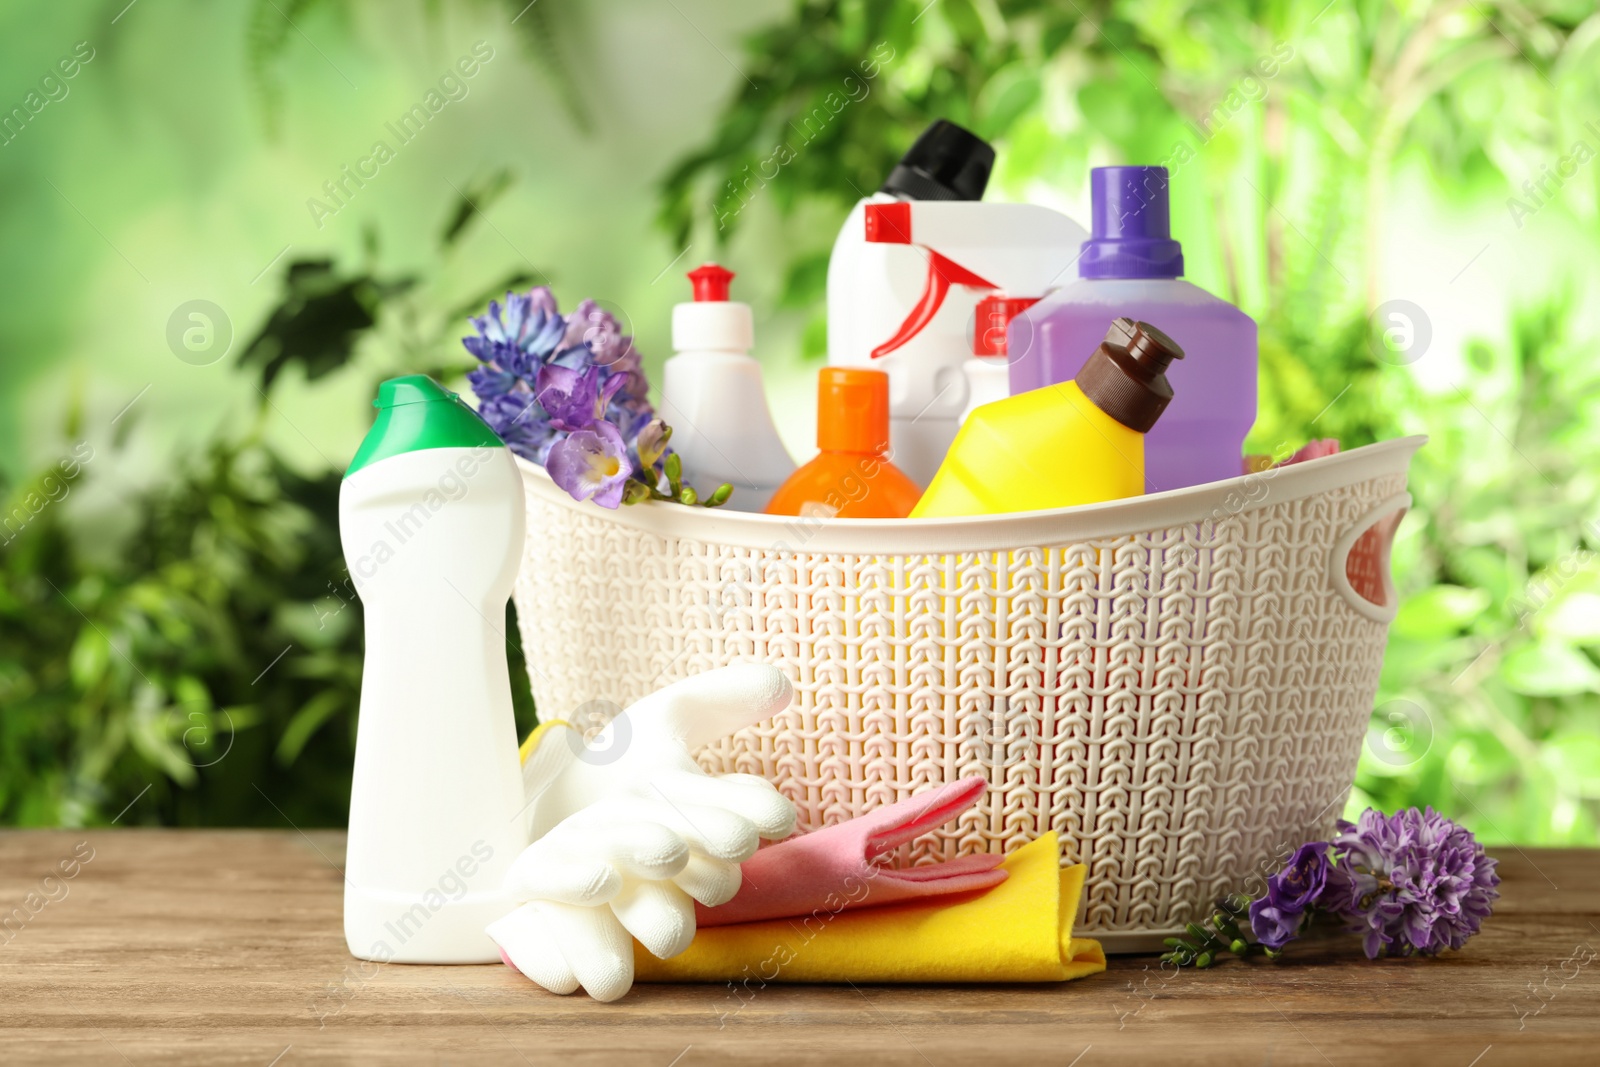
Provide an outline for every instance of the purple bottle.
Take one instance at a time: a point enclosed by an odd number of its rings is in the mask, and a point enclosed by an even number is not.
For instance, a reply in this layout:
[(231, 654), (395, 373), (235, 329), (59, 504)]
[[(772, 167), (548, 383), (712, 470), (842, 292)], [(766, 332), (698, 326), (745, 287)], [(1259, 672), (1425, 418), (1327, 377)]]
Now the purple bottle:
[(1241, 475), (1243, 441), (1255, 421), (1257, 398), (1257, 326), (1243, 311), (1182, 279), (1182, 246), (1170, 237), (1168, 175), (1165, 167), (1117, 166), (1091, 170), (1092, 236), (1083, 246), (1077, 280), (1053, 292), (1012, 321), (1008, 334), (1011, 394), (1071, 380), (1106, 335), (1113, 320), (1122, 315), (1155, 325), (1182, 346), (1187, 358), (1167, 371), (1175, 398), (1145, 439), (1146, 492), (1159, 492)]

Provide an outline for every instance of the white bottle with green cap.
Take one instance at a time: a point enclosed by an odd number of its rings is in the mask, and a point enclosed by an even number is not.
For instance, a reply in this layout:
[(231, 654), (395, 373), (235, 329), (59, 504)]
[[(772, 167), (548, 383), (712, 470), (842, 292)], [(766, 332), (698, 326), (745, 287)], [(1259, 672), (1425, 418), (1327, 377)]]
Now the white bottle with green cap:
[(380, 385), (377, 417), (345, 475), (340, 492), (340, 533), (347, 566), (363, 604), (366, 642), (345, 871), (345, 933), (350, 952), (359, 958), (412, 963), (494, 963), (500, 952), (483, 930), (517, 905), (501, 888), (506, 870), (528, 843), (504, 634), (505, 609), (522, 555), (525, 515), (521, 477), (510, 452), (471, 408), (428, 376), (412, 374)]

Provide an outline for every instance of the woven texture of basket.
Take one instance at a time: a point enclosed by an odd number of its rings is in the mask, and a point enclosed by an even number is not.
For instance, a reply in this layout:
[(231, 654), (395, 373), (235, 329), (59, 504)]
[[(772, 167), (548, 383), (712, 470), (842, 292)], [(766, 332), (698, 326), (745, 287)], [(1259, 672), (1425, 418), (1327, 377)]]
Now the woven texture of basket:
[(1063, 841), (1064, 861), (1088, 864), (1082, 929), (1114, 950), (1143, 950), (1207, 913), (1216, 897), (1258, 881), (1300, 843), (1326, 833), (1342, 810), (1365, 736), (1395, 597), (1388, 575), (1388, 544), (1407, 505), (1406, 469), (1422, 438), (1407, 438), (1220, 483), (1086, 508), (966, 520), (816, 521), (732, 514), (651, 503), (612, 512), (570, 499), (538, 468), (524, 463), (529, 535), (515, 599), (539, 715), (596, 722), (668, 682), (737, 661), (774, 663), (794, 681), (798, 699), (787, 712), (700, 752), (708, 771), (760, 773), (797, 803), (802, 830), (827, 825), (969, 774), (988, 778), (987, 796), (955, 824), (905, 847), (898, 863), (929, 862), (971, 852), (1010, 850), (1053, 828)]

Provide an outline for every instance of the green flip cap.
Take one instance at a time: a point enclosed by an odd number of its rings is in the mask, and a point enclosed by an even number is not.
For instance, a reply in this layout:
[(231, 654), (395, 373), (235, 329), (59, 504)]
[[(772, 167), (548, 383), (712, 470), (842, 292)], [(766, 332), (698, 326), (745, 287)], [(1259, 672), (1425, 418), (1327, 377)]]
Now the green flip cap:
[(502, 441), (474, 411), (455, 394), (427, 375), (408, 375), (387, 380), (381, 384), (374, 405), (379, 411), (372, 427), (364, 439), (345, 473), (345, 478), (371, 464), (404, 453), (447, 447), (504, 447)]

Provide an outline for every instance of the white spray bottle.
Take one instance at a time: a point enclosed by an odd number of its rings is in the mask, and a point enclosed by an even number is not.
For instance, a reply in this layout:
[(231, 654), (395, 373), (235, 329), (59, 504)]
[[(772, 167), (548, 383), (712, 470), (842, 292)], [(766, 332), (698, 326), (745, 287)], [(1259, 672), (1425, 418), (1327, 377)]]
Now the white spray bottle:
[(363, 605), (366, 638), (345, 872), (345, 933), (350, 952), (361, 959), (413, 963), (487, 963), (499, 960), (499, 950), (484, 929), (518, 904), (502, 888), (505, 871), (529, 843), (503, 630), (504, 611), (521, 560), (525, 522), (522, 481), (511, 454), (475, 412), (428, 376), (413, 375), (385, 381), (379, 389), (377, 418), (345, 474), (340, 493), (340, 533), (346, 562)]
[[(928, 267), (921, 257), (888, 245), (867, 243), (863, 219), (869, 205), (914, 201), (981, 201), (994, 163), (994, 148), (969, 131), (943, 119), (931, 124), (894, 167), (878, 191), (858, 202), (840, 229), (830, 257), (827, 281), (827, 340), (829, 364), (887, 371), (890, 381), (891, 448), (893, 461), (921, 486), (928, 484), (955, 432), (955, 421), (967, 401), (967, 384), (959, 368), (965, 359), (969, 307), (956, 300), (916, 344), (883, 358), (873, 358), (873, 349), (896, 332), (909, 305), (923, 289)], [(957, 355), (942, 361), (931, 353), (951, 351)]]
[(663, 375), (661, 416), (672, 429), (671, 446), (681, 459), (684, 480), (705, 496), (726, 482), (735, 489), (725, 508), (737, 511), (761, 513), (775, 490), (795, 471), (795, 463), (782, 444), (768, 407), (759, 364), (748, 353), (754, 338), (750, 305), (728, 300), (729, 283), (735, 274), (712, 262), (687, 273), (694, 287), (694, 301), (673, 307), (672, 342), (676, 355), (666, 361)]
[[(1062, 213), (1040, 205), (1006, 203), (913, 201), (867, 204), (862, 215), (865, 238), (870, 245), (916, 245), (903, 253), (921, 264), (925, 279), (920, 294), (902, 294), (895, 302), (896, 315), (903, 317), (891, 333), (876, 338), (868, 351), (869, 362), (896, 358), (900, 376), (915, 384), (921, 404), (909, 417), (916, 433), (899, 436), (900, 422), (891, 426), (893, 460), (924, 484), (938, 469), (967, 409), (974, 379), (986, 391), (993, 391), (1003, 379), (984, 364), (974, 365), (973, 352), (982, 352), (982, 324), (974, 322), (979, 299), (1001, 296), (1007, 302), (1039, 296), (1076, 278), (1075, 262), (1087, 231)], [(1016, 359), (1020, 353), (1012, 351), (1004, 359)]]

